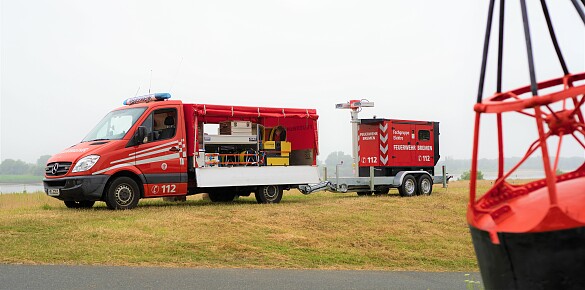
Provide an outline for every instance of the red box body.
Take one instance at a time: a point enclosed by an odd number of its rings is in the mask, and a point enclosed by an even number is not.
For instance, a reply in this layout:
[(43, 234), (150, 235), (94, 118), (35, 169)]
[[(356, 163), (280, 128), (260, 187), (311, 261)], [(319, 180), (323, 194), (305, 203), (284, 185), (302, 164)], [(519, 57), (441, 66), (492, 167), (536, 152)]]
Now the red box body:
[(419, 170), (434, 171), (434, 167), (439, 158), (439, 122), (385, 119), (362, 119), (358, 129), (358, 151), (360, 172), (360, 176), (369, 176), (369, 166), (376, 166), (376, 176), (393, 176), (396, 172), (406, 170)]

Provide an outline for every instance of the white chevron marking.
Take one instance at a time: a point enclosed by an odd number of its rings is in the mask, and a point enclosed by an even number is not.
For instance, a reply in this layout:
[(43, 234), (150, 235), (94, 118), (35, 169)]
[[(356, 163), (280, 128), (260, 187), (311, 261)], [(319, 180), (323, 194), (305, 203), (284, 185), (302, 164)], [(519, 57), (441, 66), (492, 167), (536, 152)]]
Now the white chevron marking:
[(381, 143), (386, 143), (387, 139), (388, 141), (388, 136), (387, 134), (385, 135), (380, 135), (380, 140), (383, 142)]
[(384, 148), (381, 144), (380, 147), (380, 151), (384, 154), (386, 154), (388, 150), (388, 145), (384, 146)]
[(388, 128), (388, 123), (386, 123), (384, 127), (381, 123), (379, 126), (380, 130), (385, 133), (386, 133), (386, 132)]
[(385, 158), (382, 156), (380, 156), (380, 159), (384, 165), (386, 165), (388, 160), (388, 156), (385, 157)]

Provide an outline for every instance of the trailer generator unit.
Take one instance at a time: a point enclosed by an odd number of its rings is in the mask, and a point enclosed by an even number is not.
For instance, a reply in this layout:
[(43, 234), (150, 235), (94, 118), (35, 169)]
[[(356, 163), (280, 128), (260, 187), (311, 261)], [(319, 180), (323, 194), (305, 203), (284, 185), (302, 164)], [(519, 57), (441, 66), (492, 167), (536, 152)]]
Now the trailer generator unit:
[(336, 109), (349, 109), (351, 114), (352, 134), (352, 153), (354, 173), (351, 177), (340, 177), (337, 171), (332, 179), (326, 175), (324, 181), (318, 184), (298, 187), (304, 194), (322, 190), (341, 192), (351, 191), (361, 195), (388, 193), (391, 188), (398, 188), (400, 196), (431, 195), (433, 184), (446, 182), (448, 179), (444, 172), (442, 176), (435, 176), (434, 167), (440, 158), (439, 151), (439, 122), (372, 118), (368, 119), (360, 119), (358, 113), (365, 107), (373, 107), (375, 103), (365, 100), (352, 100), (346, 103), (337, 104)]
[(430, 121), (417, 121), (386, 119), (361, 119), (358, 128), (358, 164), (360, 177), (370, 177), (370, 167), (374, 167), (374, 176), (394, 176), (402, 171), (417, 170), (422, 170), (434, 175), (434, 167), (440, 158), (439, 151), (439, 123)]

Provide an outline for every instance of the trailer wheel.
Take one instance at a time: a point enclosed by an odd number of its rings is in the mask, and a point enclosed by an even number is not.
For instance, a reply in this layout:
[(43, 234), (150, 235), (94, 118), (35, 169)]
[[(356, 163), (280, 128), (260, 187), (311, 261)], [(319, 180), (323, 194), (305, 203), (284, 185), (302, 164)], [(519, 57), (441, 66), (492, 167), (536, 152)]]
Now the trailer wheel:
[(414, 177), (411, 175), (406, 175), (403, 181), (401, 186), (399, 188), (399, 192), (400, 196), (405, 197), (411, 197), (417, 194), (417, 184)]
[(260, 186), (255, 194), (256, 199), (258, 203), (278, 203), (281, 201), (283, 194), (283, 188), (279, 186), (275, 185), (269, 185), (267, 186)]
[(64, 201), (65, 206), (68, 208), (92, 208), (95, 203), (95, 201)]
[(426, 175), (422, 175), (419, 179), (418, 184), (418, 195), (429, 195), (432, 193), (433, 183), (433, 182), (430, 177)]
[(138, 202), (140, 198), (140, 192), (137, 184), (132, 178), (121, 176), (123, 177), (118, 177), (113, 180), (108, 189), (105, 200), (106, 204), (109, 209), (131, 209), (137, 206)]
[(213, 202), (229, 202), (233, 201), (236, 195), (235, 193), (229, 193), (211, 192), (213, 193), (208, 193), (209, 199)]

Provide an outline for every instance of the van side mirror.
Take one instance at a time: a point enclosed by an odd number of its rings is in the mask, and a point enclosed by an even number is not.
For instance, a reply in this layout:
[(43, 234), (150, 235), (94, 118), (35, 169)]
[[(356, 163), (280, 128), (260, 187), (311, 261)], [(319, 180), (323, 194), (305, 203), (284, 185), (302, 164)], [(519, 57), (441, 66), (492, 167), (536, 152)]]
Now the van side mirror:
[(136, 131), (133, 137), (133, 141), (134, 145), (138, 145), (144, 143), (144, 139), (146, 136), (147, 135), (147, 131), (146, 127), (142, 126), (139, 126)]

